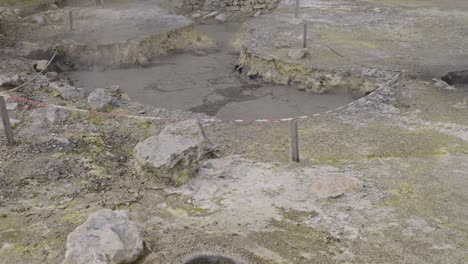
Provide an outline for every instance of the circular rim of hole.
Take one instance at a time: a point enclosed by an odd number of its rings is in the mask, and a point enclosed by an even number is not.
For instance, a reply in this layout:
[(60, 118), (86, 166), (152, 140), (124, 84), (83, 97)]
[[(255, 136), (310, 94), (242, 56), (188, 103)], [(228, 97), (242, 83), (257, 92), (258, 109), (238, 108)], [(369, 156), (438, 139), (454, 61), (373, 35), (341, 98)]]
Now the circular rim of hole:
[[(242, 264), (230, 257), (218, 254), (202, 254), (204, 255), (199, 255), (193, 256), (187, 259), (183, 264), (199, 264), (203, 263), (210, 264), (215, 264), (219, 263), (228, 264)], [(224, 262), (219, 262), (219, 261), (223, 261)]]

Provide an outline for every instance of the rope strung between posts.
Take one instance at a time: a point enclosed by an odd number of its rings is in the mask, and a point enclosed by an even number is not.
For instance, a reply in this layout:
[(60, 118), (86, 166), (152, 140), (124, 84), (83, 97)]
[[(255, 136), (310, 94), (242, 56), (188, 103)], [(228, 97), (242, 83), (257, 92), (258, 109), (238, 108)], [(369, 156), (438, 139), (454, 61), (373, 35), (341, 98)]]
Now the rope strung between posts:
[(18, 86), (3, 93), (0, 93), (1, 94), (15, 92), (29, 84), (36, 79), (45, 72), (45, 71), (55, 58), (58, 53), (59, 48), (56, 48), (54, 53), (50, 60), (48, 62), (43, 69), (32, 78), (26, 82)]
[(338, 52), (338, 51), (322, 41), (320, 41), (320, 45), (328, 49), (333, 53), (339, 57), (347, 61), (367, 69), (376, 69), (382, 71), (397, 73), (399, 73), (402, 71), (386, 69), (375, 67), (368, 66), (364, 64), (349, 58)]
[[(150, 121), (179, 121), (194, 120), (205, 123), (216, 122), (252, 123), (265, 123), (269, 122), (273, 123), (284, 122), (288, 122), (294, 120), (298, 120), (311, 118), (330, 113), (337, 112), (343, 109), (351, 106), (365, 99), (365, 97), (338, 108), (321, 113), (311, 115), (299, 116), (284, 118), (259, 119), (253, 120), (246, 120), (242, 119), (232, 120), (223, 120), (215, 118), (189, 118), (167, 117), (144, 116), (121, 113), (116, 113), (102, 112), (59, 105), (51, 104), (46, 102), (36, 101), (20, 97), (0, 94), (0, 95), (15, 101), (39, 107), (60, 109), (71, 112), (78, 112), (102, 116), (112, 118), (126, 118)], [(400, 75), (398, 74), (391, 79), (386, 85), (393, 85), (398, 79)], [(369, 96), (377, 92), (379, 88), (368, 95)]]

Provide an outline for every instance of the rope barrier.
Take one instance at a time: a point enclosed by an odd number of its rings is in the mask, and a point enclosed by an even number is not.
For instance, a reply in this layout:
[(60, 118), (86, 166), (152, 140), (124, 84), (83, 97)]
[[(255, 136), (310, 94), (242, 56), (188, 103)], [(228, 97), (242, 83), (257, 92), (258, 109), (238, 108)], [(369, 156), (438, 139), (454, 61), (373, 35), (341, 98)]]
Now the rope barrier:
[(32, 78), (26, 82), (14, 88), (7, 91), (5, 91), (9, 93), (14, 92), (24, 87), (33, 81), (38, 77), (44, 73), (45, 71), (55, 58), (58, 53), (58, 49), (57, 47), (52, 57), (51, 58), (42, 70), (38, 73)]
[[(160, 117), (144, 116), (120, 113), (113, 113), (96, 111), (58, 105), (52, 104), (45, 102), (37, 101), (15, 96), (0, 93), (0, 95), (15, 101), (40, 107), (60, 109), (71, 112), (78, 112), (97, 115), (106, 117), (117, 118), (128, 118), (149, 121), (179, 121), (194, 120), (205, 123), (216, 122), (252, 123), (270, 123), (289, 122), (293, 120), (299, 120), (311, 118), (326, 114), (328, 114), (339, 111), (356, 103), (366, 98), (366, 97), (357, 100), (345, 105), (332, 110), (316, 114), (283, 118), (258, 119), (250, 120), (243, 119), (229, 120), (223, 120), (216, 118), (188, 118), (166, 117)], [(386, 83), (390, 85), (400, 76), (399, 74)], [(368, 95), (369, 96), (377, 92), (379, 88)]]

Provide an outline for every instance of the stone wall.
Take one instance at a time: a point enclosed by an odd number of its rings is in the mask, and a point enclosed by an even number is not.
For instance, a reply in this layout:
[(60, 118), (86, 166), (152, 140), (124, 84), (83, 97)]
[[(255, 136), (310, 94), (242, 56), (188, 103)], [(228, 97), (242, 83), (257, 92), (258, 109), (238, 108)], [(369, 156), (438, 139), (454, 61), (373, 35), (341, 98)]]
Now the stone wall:
[(281, 0), (184, 0), (184, 5), (187, 11), (193, 12), (200, 11), (208, 12), (217, 11), (222, 11), (232, 13), (253, 14), (260, 11), (265, 12), (271, 11), (277, 7), (280, 1)]

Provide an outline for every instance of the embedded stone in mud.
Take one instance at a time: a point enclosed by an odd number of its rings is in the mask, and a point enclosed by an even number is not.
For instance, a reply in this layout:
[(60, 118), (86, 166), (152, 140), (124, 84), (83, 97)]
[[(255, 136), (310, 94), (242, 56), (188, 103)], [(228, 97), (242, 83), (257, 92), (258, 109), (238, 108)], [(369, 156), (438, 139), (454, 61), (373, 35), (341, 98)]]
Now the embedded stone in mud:
[[(251, 49), (243, 48), (237, 64), (237, 68), (241, 68), (243, 73), (245, 73), (252, 79), (259, 79), (277, 84), (286, 85), (291, 85), (296, 87), (300, 90), (308, 91), (319, 94), (332, 93), (345, 94), (357, 98), (365, 96), (377, 89), (377, 85), (362, 77), (354, 75), (347, 71), (330, 71), (305, 64), (294, 60), (260, 56), (251, 52)], [(298, 60), (301, 57), (293, 57)]]
[(352, 193), (360, 191), (362, 187), (361, 183), (357, 180), (351, 177), (343, 175), (326, 175), (324, 176), (320, 176), (315, 179), (312, 184), (310, 190), (320, 198), (337, 198), (347, 193)]
[(239, 263), (229, 258), (223, 256), (209, 255), (202, 255), (204, 256), (199, 256), (195, 257), (184, 263), (185, 264), (237, 264)]

